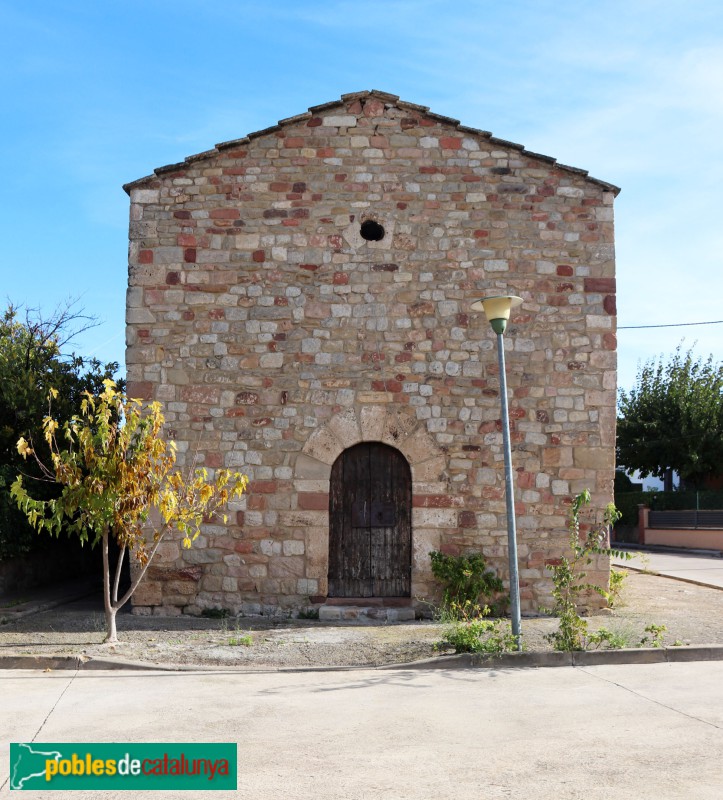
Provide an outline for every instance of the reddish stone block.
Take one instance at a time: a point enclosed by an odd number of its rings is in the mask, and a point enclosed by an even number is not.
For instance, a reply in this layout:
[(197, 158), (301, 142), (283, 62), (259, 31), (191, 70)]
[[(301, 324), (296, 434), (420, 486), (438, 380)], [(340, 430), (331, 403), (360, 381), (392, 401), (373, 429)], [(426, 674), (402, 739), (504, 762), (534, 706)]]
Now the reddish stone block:
[(217, 405), (219, 400), (219, 388), (208, 386), (184, 386), (181, 390), (182, 401), (187, 402), (208, 405)]
[(149, 400), (152, 398), (153, 390), (153, 384), (149, 381), (127, 381), (126, 391), (127, 397), (143, 400)]
[(213, 452), (211, 453), (206, 453), (204, 457), (204, 466), (215, 469), (223, 467), (223, 462), (221, 454), (217, 452)]
[(272, 494), (276, 492), (278, 488), (277, 482), (272, 480), (256, 480), (250, 482), (248, 490), (250, 494)]
[(462, 142), (460, 138), (456, 137), (440, 137), (439, 142), (442, 149), (452, 150), (456, 150), (461, 148)]
[(220, 220), (224, 219), (229, 220), (239, 219), (240, 213), (238, 209), (230, 208), (218, 208), (216, 209), (211, 209), (209, 213), (209, 218), (216, 220)]
[(318, 117), (314, 117), (307, 121), (307, 127), (313, 128), (314, 127), (318, 127), (322, 125), (324, 121), (320, 118)]
[(195, 314), (193, 311), (187, 310), (182, 313), (182, 317), (184, 321), (191, 321), (195, 319)]
[(176, 271), (169, 271), (166, 276), (166, 285), (176, 285), (180, 284), (180, 273)]
[(365, 117), (377, 117), (384, 114), (385, 106), (383, 101), (373, 97), (367, 99), (364, 105), (363, 112)]
[(197, 252), (196, 248), (186, 248), (184, 251), (184, 263), (196, 263)]
[(564, 264), (557, 266), (556, 271), (558, 276), (570, 277), (574, 275), (574, 270), (572, 266)]
[(197, 243), (197, 240), (195, 235), (181, 233), (177, 235), (177, 242), (178, 246), (189, 247), (195, 247)]
[(344, 272), (335, 272), (332, 281), (334, 285), (349, 285), (349, 274)]
[(423, 301), (423, 302), (414, 303), (409, 308), (409, 315), (414, 318), (434, 314), (434, 305), (430, 302)]
[(253, 405), (257, 404), (259, 400), (259, 396), (257, 393), (250, 391), (241, 391), (236, 395), (235, 400), (236, 405)]
[(301, 492), (298, 496), (298, 508), (304, 510), (327, 510), (329, 507), (329, 497), (328, 493), (314, 492)]
[(584, 290), (587, 292), (608, 294), (609, 293), (615, 293), (616, 289), (616, 282), (614, 278), (593, 278), (589, 277), (584, 279)]
[(257, 263), (263, 263), (265, 260), (265, 250), (255, 250), (252, 255), (252, 260)]
[(190, 211), (184, 210), (178, 210), (173, 213), (174, 218), (178, 219), (189, 220), (192, 216)]
[(138, 258), (138, 264), (149, 264), (153, 263), (153, 251), (149, 249), (144, 249), (139, 251)]
[(515, 482), (520, 489), (529, 489), (534, 488), (536, 480), (536, 476), (534, 473), (528, 472), (521, 468), (516, 471)]
[(277, 192), (283, 192), (285, 193), (291, 191), (291, 184), (286, 182), (270, 182), (269, 187), (270, 191)]
[(603, 307), (606, 312), (610, 315), (616, 315), (616, 297), (613, 295), (606, 295), (603, 301)]
[(605, 333), (602, 338), (603, 348), (606, 350), (616, 350), (617, 346), (617, 339), (615, 334), (611, 333)]
[(476, 522), (476, 516), (475, 512), (466, 510), (459, 512), (458, 517), (458, 526), (462, 528), (475, 528), (477, 523)]
[(283, 146), (287, 148), (301, 148), (305, 146), (307, 140), (303, 137), (288, 137), (283, 140)]
[(397, 393), (402, 391), (402, 383), (397, 380), (379, 380), (375, 381), (372, 381), (372, 391), (376, 391)]
[(454, 504), (453, 499), (451, 495), (413, 495), (413, 507), (430, 508), (451, 508)]

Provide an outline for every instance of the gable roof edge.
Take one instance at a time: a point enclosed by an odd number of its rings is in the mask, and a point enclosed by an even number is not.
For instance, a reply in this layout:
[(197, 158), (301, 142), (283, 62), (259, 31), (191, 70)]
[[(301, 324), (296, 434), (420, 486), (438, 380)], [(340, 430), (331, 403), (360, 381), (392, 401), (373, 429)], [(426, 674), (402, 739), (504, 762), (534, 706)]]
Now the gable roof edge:
[(315, 114), (335, 108), (353, 100), (374, 97), (384, 101), (396, 104), (401, 108), (419, 112), (431, 119), (450, 125), (461, 132), (479, 136), (494, 144), (517, 151), (531, 158), (545, 162), (565, 172), (569, 172), (583, 177), (590, 182), (612, 192), (617, 196), (621, 190), (618, 186), (590, 176), (587, 170), (573, 167), (559, 163), (556, 158), (527, 150), (524, 145), (495, 137), (491, 132), (463, 125), (459, 120), (430, 111), (429, 107), (404, 101), (396, 95), (378, 90), (367, 90), (358, 92), (345, 94), (337, 100), (309, 107), (307, 111), (281, 120), (267, 128), (249, 133), (243, 137), (216, 144), (213, 148), (187, 157), (181, 162), (156, 168), (152, 174), (124, 184), (122, 188), (130, 195), (131, 190), (151, 184), (158, 176), (184, 168), (190, 164), (219, 154), (224, 150), (249, 143), (253, 139), (281, 130), (285, 126), (311, 118)]

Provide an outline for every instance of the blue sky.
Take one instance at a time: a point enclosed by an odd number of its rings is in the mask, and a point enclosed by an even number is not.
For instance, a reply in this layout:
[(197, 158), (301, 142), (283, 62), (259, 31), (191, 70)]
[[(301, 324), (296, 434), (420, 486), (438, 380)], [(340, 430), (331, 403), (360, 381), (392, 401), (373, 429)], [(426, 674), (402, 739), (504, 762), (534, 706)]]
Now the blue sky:
[[(76, 341), (79, 353), (123, 362), (128, 200), (121, 186), (162, 166), (354, 91), (378, 88), (551, 156), (623, 188), (616, 203), (619, 326), (723, 320), (723, 230), (720, 200), (723, 174), (723, 7), (718, 0), (598, 0), (495, 0), (371, 0), (245, 2), (241, 0), (76, 0), (0, 0), (0, 87), (2, 91), (0, 150), (5, 181), (0, 268), (5, 299), (50, 311), (68, 297), (81, 297), (81, 304), (104, 323)], [(619, 331), (620, 386), (633, 385), (638, 362), (672, 352), (682, 338), (700, 354), (722, 358), (723, 325)]]

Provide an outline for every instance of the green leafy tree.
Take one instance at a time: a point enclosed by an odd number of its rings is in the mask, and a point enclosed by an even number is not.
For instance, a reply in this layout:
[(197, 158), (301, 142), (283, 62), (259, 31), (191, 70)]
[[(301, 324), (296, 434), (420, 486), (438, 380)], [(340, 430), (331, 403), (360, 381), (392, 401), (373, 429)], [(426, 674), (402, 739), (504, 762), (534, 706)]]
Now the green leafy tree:
[[(9, 305), (0, 315), (0, 560), (27, 552), (40, 542), (10, 496), (10, 486), (24, 464), (15, 447), (18, 437), (23, 436), (38, 442), (43, 459), (50, 458), (42, 434), (42, 422), (48, 390), (52, 387), (58, 390), (56, 413), (67, 420), (80, 405), (82, 393), (88, 391), (95, 394), (103, 390), (103, 379), (112, 378), (118, 369), (118, 363), (101, 364), (97, 359), (85, 359), (75, 355), (65, 355), (63, 351), (69, 347), (73, 337), (95, 325), (95, 320), (77, 309), (71, 300), (46, 317), (40, 311), (24, 309)], [(39, 495), (47, 500), (57, 495), (57, 487), (47, 482), (38, 487)], [(43, 475), (32, 463), (23, 467), (36, 479)]]
[(675, 470), (682, 480), (698, 488), (709, 477), (720, 473), (723, 465), (723, 364), (715, 363), (711, 355), (706, 360), (694, 358), (691, 350), (684, 354), (679, 346), (668, 363), (662, 359), (648, 362), (639, 370), (636, 385), (630, 392), (621, 391), (618, 404), (617, 445), (618, 464), (639, 471), (643, 477), (650, 475), (663, 478), (668, 470)]
[[(96, 396), (86, 393), (81, 403), (81, 412), (62, 425), (48, 412), (43, 421), (43, 436), (50, 453), (50, 465), (40, 459), (31, 442), (22, 437), (17, 443), (17, 450), (24, 459), (31, 456), (46, 479), (56, 482), (61, 488), (58, 497), (47, 500), (31, 498), (22, 476), (18, 476), (11, 488), (12, 494), (34, 528), (57, 536), (64, 530), (92, 546), (101, 543), (103, 559), (104, 598), (108, 643), (117, 641), (116, 614), (134, 593), (164, 537), (175, 531), (181, 534), (185, 548), (199, 535), (202, 522), (224, 507), (232, 497), (240, 497), (248, 484), (245, 476), (220, 469), (212, 482), (204, 469), (187, 476), (175, 469), (176, 447), (162, 438), (164, 419), (158, 402), (146, 406), (118, 391), (113, 381), (105, 380), (103, 392)], [(119, 598), (119, 583), (124, 556), (136, 557), (139, 566), (128, 590)], [(119, 557), (112, 577), (109, 556), (109, 541), (112, 536), (119, 546)], [(55, 389), (50, 389), (49, 405), (59, 395)]]

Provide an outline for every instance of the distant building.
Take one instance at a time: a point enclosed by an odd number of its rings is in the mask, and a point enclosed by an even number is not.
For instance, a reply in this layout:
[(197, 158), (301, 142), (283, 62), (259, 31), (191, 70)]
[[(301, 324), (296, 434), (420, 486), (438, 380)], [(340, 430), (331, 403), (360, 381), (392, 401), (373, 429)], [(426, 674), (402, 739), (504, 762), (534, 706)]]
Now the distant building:
[[(615, 431), (616, 343), (613, 201), (618, 189), (577, 169), (376, 90), (352, 94), (161, 169), (125, 187), (131, 198), (127, 368), (129, 394), (162, 402), (182, 466), (230, 467), (249, 474), (250, 490), (226, 524), (210, 521), (191, 551), (163, 543), (159, 561), (134, 596), (135, 612), (199, 612), (212, 606), (248, 613), (294, 612), (325, 603), (328, 616), (355, 604), (384, 609), (390, 619), (436, 595), (428, 553), (482, 551), (503, 579), (507, 574), (504, 474), (494, 333), (470, 304), (483, 295), (512, 293), (525, 298), (509, 329), (507, 347), (523, 611), (535, 611), (550, 598), (545, 563), (560, 556), (567, 543), (566, 521), (570, 495), (589, 487), (598, 508), (612, 500)], [(605, 580), (608, 563), (601, 560), (592, 579)]]

